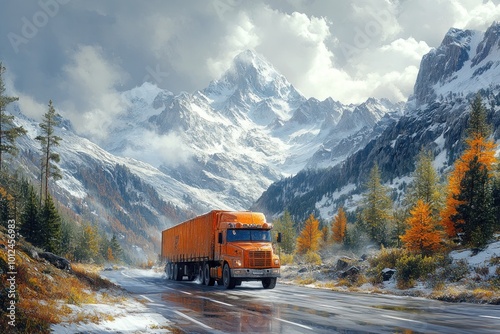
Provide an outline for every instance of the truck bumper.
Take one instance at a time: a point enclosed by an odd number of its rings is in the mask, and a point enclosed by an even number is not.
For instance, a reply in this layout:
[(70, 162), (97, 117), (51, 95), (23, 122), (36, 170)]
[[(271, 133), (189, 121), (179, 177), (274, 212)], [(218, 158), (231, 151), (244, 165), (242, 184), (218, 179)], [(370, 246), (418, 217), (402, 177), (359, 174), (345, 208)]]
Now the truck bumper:
[(231, 269), (231, 277), (235, 278), (250, 279), (254, 279), (274, 277), (280, 277), (280, 268), (257, 269), (242, 268), (238, 268), (236, 269)]

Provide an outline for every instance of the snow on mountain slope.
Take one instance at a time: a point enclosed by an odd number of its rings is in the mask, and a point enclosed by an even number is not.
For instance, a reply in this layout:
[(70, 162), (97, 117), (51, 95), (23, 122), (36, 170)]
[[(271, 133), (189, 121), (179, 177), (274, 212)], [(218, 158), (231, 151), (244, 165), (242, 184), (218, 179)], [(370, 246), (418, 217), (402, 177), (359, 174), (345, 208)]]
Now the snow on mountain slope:
[(439, 47), (432, 50), (423, 57), (415, 86), (413, 97), (408, 101), (414, 108), (426, 103), (430, 103), (437, 99), (442, 99), (452, 94), (459, 95), (465, 95), (476, 92), (481, 89), (500, 83), (500, 79), (498, 75), (500, 63), (500, 22), (494, 22), (485, 32), (452, 28), (447, 33)]
[[(368, 133), (361, 137), (362, 129), (340, 141), (331, 136), (332, 142), (326, 141), (308, 163), (314, 167), (326, 167), (322, 169), (303, 170), (295, 176), (274, 182), (251, 208), (273, 215), (280, 215), (286, 208), (296, 217), (306, 218), (312, 212), (319, 213), (323, 219), (330, 219), (340, 205), (349, 208), (355, 208), (373, 164), (378, 164), (382, 177), (392, 189), (395, 197), (400, 196), (411, 180), (415, 165), (415, 158), (423, 147), (435, 153), (434, 166), (440, 174), (446, 172), (463, 151), (470, 104), (479, 91), (488, 112), (495, 139), (500, 140), (500, 23), (496, 22), (485, 32), (451, 29), (443, 40), (442, 45), (426, 54), (422, 60), (413, 95), (405, 105), (396, 110), (390, 106), (373, 128), (367, 127)], [(351, 109), (350, 114), (357, 108), (360, 117), (352, 124), (368, 124), (376, 114), (370, 113), (366, 119), (362, 113), (370, 107), (360, 105)], [(341, 119), (335, 129), (339, 131), (349, 122)], [(324, 161), (329, 162), (336, 159), (339, 163), (331, 169)]]
[[(295, 174), (301, 170), (326, 141), (339, 140), (363, 129), (365, 135), (384, 114), (393, 110), (388, 101), (368, 100), (364, 106), (346, 106), (331, 99), (320, 101), (303, 97), (274, 67), (258, 54), (248, 50), (235, 57), (232, 66), (218, 79), (211, 82), (207, 88), (191, 93), (182, 93), (175, 96), (150, 84), (146, 84), (122, 95), (128, 110), (117, 119), (102, 146), (114, 155), (132, 157), (157, 167), (159, 171), (186, 186), (194, 201), (202, 203), (204, 208), (225, 207), (236, 209), (247, 209), (271, 183), (285, 176)], [(337, 163), (337, 158), (321, 162), (325, 165)], [(343, 118), (342, 132), (335, 129)], [(197, 198), (193, 191), (203, 197)]]

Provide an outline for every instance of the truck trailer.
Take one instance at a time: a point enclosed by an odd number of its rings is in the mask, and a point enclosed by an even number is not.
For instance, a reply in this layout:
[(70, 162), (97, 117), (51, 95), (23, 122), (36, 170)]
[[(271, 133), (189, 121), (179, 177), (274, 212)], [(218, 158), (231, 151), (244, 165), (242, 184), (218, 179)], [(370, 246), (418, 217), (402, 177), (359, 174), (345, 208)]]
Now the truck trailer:
[(273, 289), (280, 274), (280, 260), (273, 250), (271, 235), (272, 224), (266, 222), (265, 216), (261, 213), (214, 210), (162, 231), (162, 238), (161, 257), (166, 262), (165, 269), (167, 279), (179, 281), (184, 279), (193, 280), (197, 278), (205, 285), (213, 286), (216, 282), (228, 289), (232, 289), (243, 281), (261, 281), (264, 289)]

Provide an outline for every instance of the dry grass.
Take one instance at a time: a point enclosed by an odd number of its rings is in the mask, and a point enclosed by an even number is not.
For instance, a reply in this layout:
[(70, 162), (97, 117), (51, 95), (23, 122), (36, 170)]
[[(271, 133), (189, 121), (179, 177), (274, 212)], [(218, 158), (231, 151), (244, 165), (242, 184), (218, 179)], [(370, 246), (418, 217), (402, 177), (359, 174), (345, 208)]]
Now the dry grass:
[[(116, 289), (112, 283), (100, 277), (99, 273), (100, 267), (72, 263), (73, 272), (69, 272), (58, 269), (44, 261), (31, 258), (25, 251), (32, 247), (27, 244), (23, 244), (16, 248), (16, 291), (18, 295), (16, 307), (16, 327), (17, 333), (50, 333), (50, 324), (55, 324), (62, 321), (73, 322), (97, 322), (105, 320), (113, 320), (111, 316), (104, 314), (90, 313), (75, 313), (68, 305), (76, 305), (91, 304), (101, 302), (110, 304), (124, 300), (120, 297), (114, 297), (106, 293), (97, 293), (103, 289)], [(6, 277), (7, 252), (3, 247), (0, 251), (0, 290), (5, 289)], [(8, 319), (4, 313), (6, 308), (2, 307), (0, 311), (0, 328), (9, 328), (7, 323)], [(3, 295), (0, 301), (4, 303), (9, 302)], [(0, 235), (4, 240), (4, 234), (0, 230)]]
[(316, 279), (315, 279), (311, 277), (308, 277), (304, 278), (298, 278), (294, 281), (298, 284), (301, 285), (309, 285), (314, 283), (315, 281), (316, 283)]
[(451, 302), (472, 302), (479, 303), (500, 304), (500, 293), (494, 289), (490, 288), (484, 288), (480, 287), (473, 289), (467, 289), (462, 286), (446, 286), (442, 289), (434, 289), (432, 293), (429, 297), (440, 300)]

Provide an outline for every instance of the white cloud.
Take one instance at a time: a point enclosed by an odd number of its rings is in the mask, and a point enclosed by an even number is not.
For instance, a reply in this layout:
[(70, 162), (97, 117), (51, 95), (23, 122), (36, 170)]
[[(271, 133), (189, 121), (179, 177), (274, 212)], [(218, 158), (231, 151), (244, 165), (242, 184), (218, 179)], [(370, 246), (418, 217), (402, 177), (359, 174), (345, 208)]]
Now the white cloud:
[(122, 155), (138, 159), (139, 160), (147, 162), (154, 166), (165, 165), (169, 167), (175, 167), (181, 164), (187, 164), (194, 153), (192, 149), (184, 143), (181, 136), (175, 132), (171, 132), (165, 135), (160, 135), (155, 132), (150, 131), (141, 132), (140, 142), (137, 142), (135, 146), (129, 145), (122, 153)]
[(71, 55), (71, 63), (64, 67), (64, 78), (60, 88), (68, 92), (68, 100), (61, 102), (63, 115), (71, 120), (77, 131), (87, 134), (98, 140), (106, 138), (108, 126), (112, 124), (114, 118), (124, 111), (127, 106), (125, 102), (121, 97), (117, 87), (127, 79), (126, 73), (117, 65), (106, 59), (102, 54), (102, 48), (93, 46), (81, 46)]
[[(411, 93), (422, 54), (430, 47), (437, 47), (450, 27), (484, 30), (495, 20), (500, 20), (500, 5), (497, 0), (396, 0), (314, 1), (296, 0), (278, 1), (260, 0), (252, 1), (230, 0), (171, 2), (156, 0), (123, 4), (120, 0), (99, 1), (70, 1), (59, 15), (50, 20), (44, 34), (40, 33), (21, 49), (20, 54), (13, 54), (9, 45), (2, 49), (17, 78), (15, 83), (25, 95), (34, 96), (34, 100), (25, 102), (54, 100), (54, 104), (69, 114), (78, 129), (105, 137), (109, 116), (118, 115), (123, 107), (117, 92), (141, 85), (146, 78), (175, 93), (201, 89), (227, 69), (233, 57), (246, 49), (254, 49), (267, 59), (305, 95), (323, 98), (330, 96), (345, 103), (362, 101), (387, 91), (391, 92), (389, 98), (404, 100)], [(19, 31), (20, 18), (40, 8), (7, 4), (0, 14), (0, 28), (4, 31)], [(77, 46), (84, 41), (92, 46)], [(63, 50), (75, 50), (68, 54)]]

